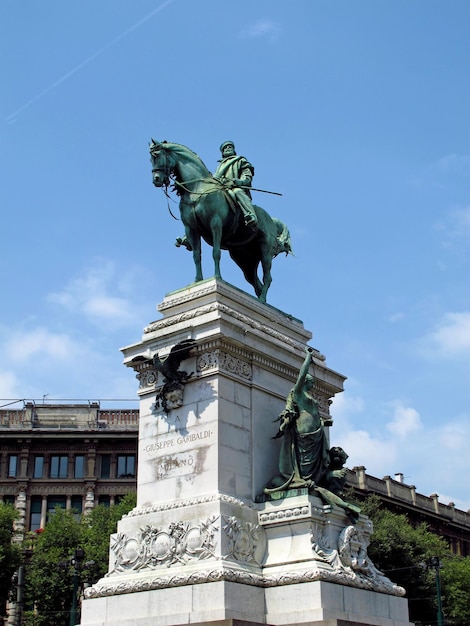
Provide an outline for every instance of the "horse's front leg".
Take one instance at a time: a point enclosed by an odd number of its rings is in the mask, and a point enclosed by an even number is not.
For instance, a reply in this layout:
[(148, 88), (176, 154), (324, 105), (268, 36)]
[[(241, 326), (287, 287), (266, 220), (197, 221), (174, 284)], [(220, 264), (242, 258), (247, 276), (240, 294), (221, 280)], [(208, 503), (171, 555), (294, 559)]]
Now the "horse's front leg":
[(214, 270), (214, 274), (215, 278), (221, 279), (220, 263), (221, 257), (221, 249), (222, 229), (222, 225), (221, 221), (217, 219), (211, 223), (211, 227), (213, 242), (213, 250)]
[(196, 271), (195, 282), (199, 282), (203, 280), (202, 265), (201, 242), (201, 237), (198, 231), (186, 227), (186, 237), (191, 247), (193, 255), (193, 259), (195, 266)]
[(261, 261), (263, 273), (262, 289), (258, 296), (259, 301), (266, 303), (268, 289), (272, 282), (271, 267), (272, 269), (272, 256), (270, 252), (262, 248), (261, 252), (262, 256)]

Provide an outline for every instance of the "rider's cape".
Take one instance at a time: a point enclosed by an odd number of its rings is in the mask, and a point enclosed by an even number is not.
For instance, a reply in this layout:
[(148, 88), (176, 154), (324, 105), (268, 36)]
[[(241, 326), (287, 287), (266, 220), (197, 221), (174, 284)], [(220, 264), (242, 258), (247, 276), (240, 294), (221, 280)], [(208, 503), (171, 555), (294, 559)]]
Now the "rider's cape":
[[(248, 179), (250, 185), (254, 174), (254, 168), (245, 157), (237, 155), (227, 157), (221, 160), (214, 175), (217, 178), (226, 178), (230, 180), (237, 179)], [(251, 196), (248, 190), (244, 190), (250, 197)]]

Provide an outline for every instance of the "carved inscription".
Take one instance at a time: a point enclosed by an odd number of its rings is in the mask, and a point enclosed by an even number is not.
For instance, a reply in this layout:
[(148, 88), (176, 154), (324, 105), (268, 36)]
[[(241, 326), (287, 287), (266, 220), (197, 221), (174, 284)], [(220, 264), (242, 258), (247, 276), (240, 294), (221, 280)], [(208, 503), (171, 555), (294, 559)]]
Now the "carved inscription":
[(183, 436), (179, 435), (149, 444), (145, 446), (144, 450), (149, 454), (156, 451), (177, 451), (178, 446), (181, 446), (210, 438), (213, 434), (213, 430), (205, 430)]
[(170, 477), (168, 476), (183, 475), (192, 472), (195, 461), (194, 457), (191, 453), (186, 455), (177, 455), (163, 458), (157, 463), (155, 477), (156, 480), (160, 480)]
[(182, 435), (174, 435), (148, 444), (142, 449), (152, 458), (154, 458), (154, 479), (159, 480), (193, 473), (198, 463), (198, 451), (207, 446), (214, 433), (209, 429)]

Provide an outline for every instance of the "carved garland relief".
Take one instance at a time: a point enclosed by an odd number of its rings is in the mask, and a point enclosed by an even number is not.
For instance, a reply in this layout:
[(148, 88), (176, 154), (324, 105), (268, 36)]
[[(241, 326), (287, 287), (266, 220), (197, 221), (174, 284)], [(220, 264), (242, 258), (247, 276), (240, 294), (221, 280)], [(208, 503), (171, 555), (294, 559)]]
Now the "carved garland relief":
[[(179, 521), (170, 523), (166, 528), (148, 525), (141, 527), (136, 536), (130, 536), (120, 532), (111, 537), (111, 549), (115, 557), (113, 569), (107, 575), (132, 570), (155, 569), (159, 567), (183, 566), (198, 561), (209, 559), (216, 559), (216, 534), (220, 533), (217, 524), (219, 516), (213, 515), (198, 522)], [(262, 531), (259, 526), (231, 516), (224, 519), (223, 530), (227, 539), (228, 553), (220, 558), (227, 560), (233, 560), (243, 563), (253, 563), (259, 566), (255, 553)]]

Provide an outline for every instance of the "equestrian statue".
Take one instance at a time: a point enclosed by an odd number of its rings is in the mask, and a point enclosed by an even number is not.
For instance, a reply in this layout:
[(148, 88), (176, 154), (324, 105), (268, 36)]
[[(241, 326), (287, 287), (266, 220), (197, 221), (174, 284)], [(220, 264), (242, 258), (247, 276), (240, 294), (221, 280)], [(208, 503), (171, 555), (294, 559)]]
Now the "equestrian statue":
[[(282, 252), (288, 254), (292, 252), (289, 230), (280, 220), (273, 218), (262, 208), (252, 204), (250, 191), (254, 168), (245, 158), (237, 155), (232, 141), (224, 142), (221, 146), (222, 157), (215, 175), (211, 174), (197, 154), (180, 144), (163, 141), (159, 143), (153, 139), (149, 145), (154, 185), (167, 191), (171, 182), (180, 200), (179, 206), (182, 221), (185, 228), (185, 236), (177, 239), (176, 245), (185, 247), (192, 252), (196, 271), (195, 283), (203, 280), (201, 257), (201, 237), (212, 247), (216, 278), (221, 278), (220, 267), (221, 249), (227, 249), (231, 257), (241, 269), (247, 282), (252, 285), (259, 300), (266, 303), (267, 292), (272, 281), (271, 273), (272, 259)], [(263, 279), (258, 278), (258, 267), (261, 263)]]

